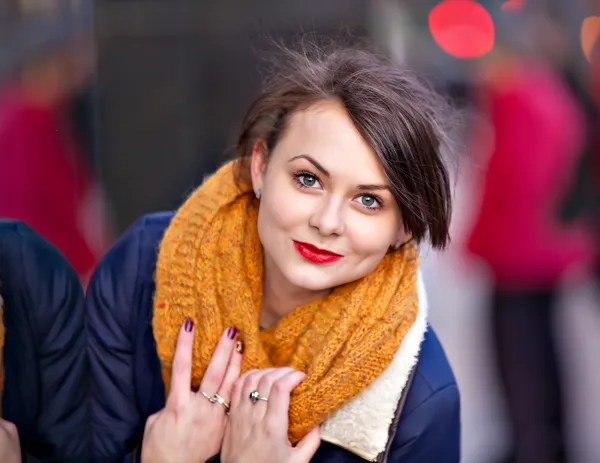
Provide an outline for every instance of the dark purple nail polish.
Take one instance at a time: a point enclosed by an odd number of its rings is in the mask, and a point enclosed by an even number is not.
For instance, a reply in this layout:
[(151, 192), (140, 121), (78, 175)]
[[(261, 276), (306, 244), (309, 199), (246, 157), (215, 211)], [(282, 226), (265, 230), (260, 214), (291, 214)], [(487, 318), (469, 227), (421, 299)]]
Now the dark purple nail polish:
[(236, 336), (238, 332), (238, 329), (235, 327), (230, 327), (227, 332), (227, 335), (229, 339), (233, 340)]
[(187, 332), (191, 332), (193, 328), (194, 324), (192, 320), (191, 319), (187, 319), (184, 325), (184, 330)]

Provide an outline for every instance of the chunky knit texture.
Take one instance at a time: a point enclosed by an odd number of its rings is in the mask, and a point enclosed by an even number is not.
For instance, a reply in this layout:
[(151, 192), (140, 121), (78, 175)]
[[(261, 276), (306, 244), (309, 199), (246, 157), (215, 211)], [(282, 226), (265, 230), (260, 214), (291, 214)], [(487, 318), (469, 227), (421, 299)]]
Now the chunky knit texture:
[(192, 318), (196, 327), (192, 385), (198, 386), (220, 337), (227, 327), (236, 326), (244, 343), (243, 370), (290, 366), (307, 374), (306, 378), (292, 393), (289, 415), (289, 438), (294, 444), (371, 384), (390, 364), (418, 313), (417, 275), (418, 267), (418, 248), (412, 243), (386, 255), (375, 271), (360, 280), (336, 288), (327, 296), (297, 308), (269, 329), (261, 331), (259, 325), (262, 298), (263, 258), (257, 227), (259, 201), (255, 199), (251, 189), (241, 189), (234, 183), (233, 162), (223, 167), (196, 190), (176, 213), (161, 243), (157, 265), (153, 328), (167, 391), (178, 333), (186, 318)]

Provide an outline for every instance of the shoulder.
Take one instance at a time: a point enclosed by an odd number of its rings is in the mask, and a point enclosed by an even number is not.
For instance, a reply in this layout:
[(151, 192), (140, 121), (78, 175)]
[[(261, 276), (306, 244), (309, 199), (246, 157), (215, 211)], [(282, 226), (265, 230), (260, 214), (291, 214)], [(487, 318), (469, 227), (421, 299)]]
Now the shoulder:
[(68, 263), (59, 251), (48, 241), (30, 227), (21, 221), (9, 219), (0, 219), (0, 264), (15, 271), (19, 270), (23, 271), (32, 269), (31, 265), (41, 265), (43, 269), (51, 268), (58, 263), (60, 266), (57, 270), (69, 273), (73, 272)]
[[(427, 321), (422, 324), (422, 336), (418, 348), (417, 361), (413, 375), (413, 379), (407, 394), (400, 421), (400, 428), (404, 426), (407, 419), (412, 413), (423, 413), (422, 405), (433, 398), (450, 402), (454, 402), (458, 407), (459, 399), (459, 393), (455, 377), (449, 361), (442, 344), (433, 328)], [(429, 312), (427, 296), (422, 276), (419, 276), (419, 300), (425, 314)]]
[[(7, 315), (17, 312), (28, 312), (27, 318), (36, 320), (39, 327), (49, 326), (56, 311), (69, 304), (79, 304), (83, 296), (83, 289), (75, 272), (63, 255), (49, 242), (23, 222), (16, 220), (0, 220), (0, 288), (4, 301)], [(13, 312), (12, 308), (20, 308)], [(31, 314), (36, 315), (32, 319)]]
[(112, 249), (120, 249), (124, 247), (133, 246), (143, 247), (158, 245), (171, 221), (174, 216), (174, 212), (170, 211), (163, 211), (144, 215), (131, 225), (125, 232), (116, 242)]
[[(32, 145), (37, 145), (37, 139), (39, 135), (45, 140), (59, 138), (59, 132), (57, 133), (56, 117), (51, 111), (26, 104), (16, 95), (3, 98), (0, 102), (0, 140), (18, 140), (21, 144)], [(37, 135), (35, 137), (30, 135), (32, 131)]]
[(151, 264), (156, 258), (160, 242), (174, 214), (173, 212), (160, 212), (143, 216), (127, 229), (125, 233), (117, 240), (100, 262), (96, 270), (94, 279), (96, 280), (100, 277), (115, 276), (124, 277), (128, 280), (139, 277), (140, 265), (147, 263)]
[(460, 408), (460, 393), (449, 362), (442, 346), (434, 330), (430, 326), (424, 338), (413, 382), (408, 394), (392, 446), (390, 462), (400, 461), (405, 462), (435, 461), (439, 463), (458, 463), (460, 459), (460, 435), (461, 431)]
[(108, 310), (121, 326), (127, 326), (130, 320), (129, 316), (140, 303), (140, 292), (143, 288), (154, 284), (154, 273), (160, 242), (174, 214), (173, 212), (160, 212), (142, 216), (115, 242), (97, 266), (89, 285), (86, 301), (91, 324), (95, 319), (92, 315), (99, 311), (104, 312)]
[(412, 408), (418, 406), (420, 401), (425, 400), (432, 395), (447, 388), (455, 388), (458, 395), (457, 385), (455, 377), (443, 347), (436, 333), (433, 328), (429, 326), (425, 334), (422, 344), (414, 380), (411, 390), (408, 397), (405, 412), (409, 413)]

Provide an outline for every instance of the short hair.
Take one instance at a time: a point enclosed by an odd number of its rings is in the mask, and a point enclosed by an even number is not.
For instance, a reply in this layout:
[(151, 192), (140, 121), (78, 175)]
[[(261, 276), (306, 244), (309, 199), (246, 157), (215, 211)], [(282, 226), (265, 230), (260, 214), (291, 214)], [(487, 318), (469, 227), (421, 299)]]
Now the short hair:
[(235, 149), (237, 159), (236, 178), (237, 182), (250, 182), (250, 159), (256, 143), (263, 140), (267, 154), (273, 150), (284, 132), (291, 115), (320, 101), (333, 100), (341, 102), (358, 130), (377, 155), (400, 209), (405, 230), (419, 243), (427, 237), (434, 248), (444, 249), (449, 242), (449, 229), (452, 204), (450, 178), (443, 154), (450, 139), (444, 128), (449, 107), (443, 98), (408, 71), (402, 69), (388, 58), (364, 46), (349, 46), (330, 43), (324, 46), (311, 41), (296, 48), (290, 48), (280, 45), (262, 93), (251, 105), (244, 118)]

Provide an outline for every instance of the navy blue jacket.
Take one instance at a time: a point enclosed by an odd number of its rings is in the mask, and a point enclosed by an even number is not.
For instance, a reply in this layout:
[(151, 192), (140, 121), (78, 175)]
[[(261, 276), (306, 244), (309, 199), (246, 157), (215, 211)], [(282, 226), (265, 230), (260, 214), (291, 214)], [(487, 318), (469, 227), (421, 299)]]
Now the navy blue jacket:
[(2, 418), (17, 424), (24, 461), (73, 463), (86, 462), (90, 460), (89, 391), (89, 372), (85, 346), (84, 293), (77, 276), (63, 256), (49, 243), (24, 224), (9, 220), (0, 220), (0, 293), (3, 299), (3, 321), (5, 328), (5, 342), (2, 354), (5, 380), (2, 396)]
[[(173, 213), (161, 213), (143, 217), (123, 235), (101, 262), (91, 282), (87, 295), (88, 347), (92, 378), (91, 410), (93, 433), (92, 449), (95, 462), (133, 461), (135, 448), (139, 448), (147, 418), (165, 406), (165, 391), (152, 328), (153, 295), (155, 290), (154, 274), (160, 240), (172, 217)], [(444, 352), (433, 330), (429, 329), (421, 348), (420, 358), (392, 446), (388, 461), (394, 463), (458, 463), (460, 459), (460, 405), (458, 388)], [(312, 461), (318, 463), (363, 462), (360, 458), (334, 445), (323, 443)]]

